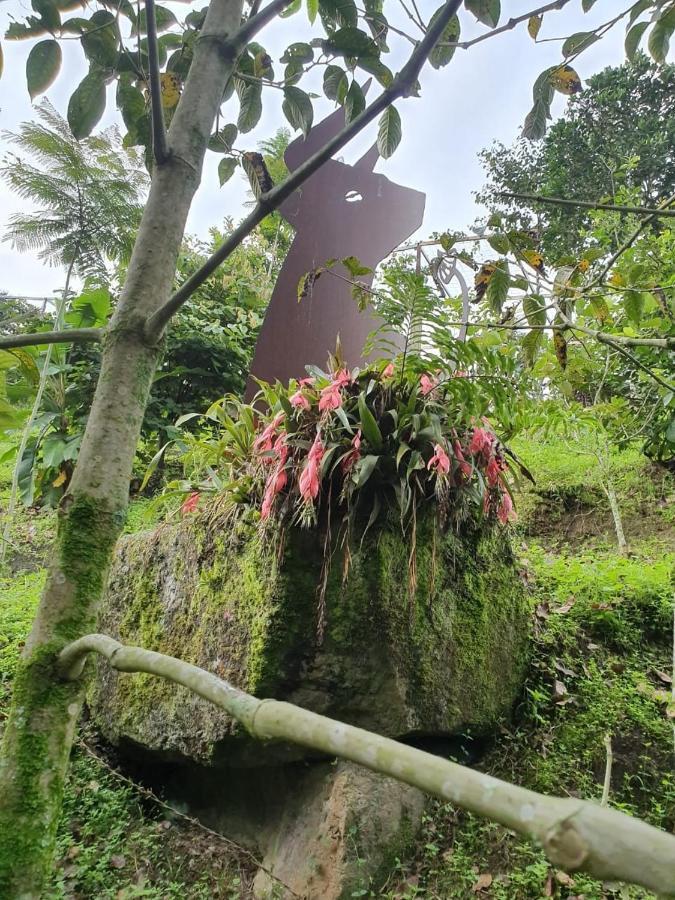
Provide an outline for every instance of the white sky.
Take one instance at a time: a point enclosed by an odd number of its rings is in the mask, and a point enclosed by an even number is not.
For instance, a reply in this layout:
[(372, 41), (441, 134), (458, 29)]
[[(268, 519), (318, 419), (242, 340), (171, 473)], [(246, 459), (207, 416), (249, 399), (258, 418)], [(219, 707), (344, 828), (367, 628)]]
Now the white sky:
[[(485, 181), (477, 153), (495, 139), (510, 144), (516, 137), (531, 103), (533, 81), (544, 68), (560, 61), (560, 44), (556, 41), (533, 44), (524, 24), (464, 51), (458, 50), (450, 64), (437, 72), (427, 65), (421, 75), (422, 96), (397, 103), (403, 122), (403, 141), (392, 158), (378, 161), (377, 169), (393, 180), (427, 193), (426, 214), (420, 237), (426, 237), (431, 231), (466, 228), (480, 212), (471, 194)], [(241, 218), (247, 185), (238, 175), (220, 189), (216, 172), (218, 156), (208, 153), (203, 178), (188, 220), (187, 231), (202, 236), (227, 215)], [(33, 114), (25, 83), (25, 61), (34, 42), (3, 42), (5, 69), (0, 85), (0, 129), (13, 131)], [(27, 295), (48, 295), (62, 286), (63, 272), (43, 265), (29, 254), (16, 254), (7, 243), (0, 243), (0, 290)], [(562, 37), (597, 26), (630, 4), (611, 0), (597, 0), (590, 14), (581, 12), (581, 0), (573, 0), (565, 10), (547, 13), (539, 39)], [(624, 27), (622, 22), (592, 47), (575, 64), (582, 78), (623, 60)], [(64, 116), (70, 94), (86, 70), (83, 53), (75, 42), (65, 44), (63, 69), (47, 96)], [(284, 21), (277, 21), (257, 38), (276, 60), (288, 43), (321, 33), (316, 29), (310, 33), (304, 11)], [(250, 149), (286, 122), (281, 112), (281, 91), (270, 89), (264, 93), (264, 113), (257, 129), (237, 141), (238, 148)], [(31, 12), (29, 0), (6, 0), (0, 6), (0, 30), (4, 33), (11, 15), (19, 19)], [(0, 184), (0, 228), (3, 232), (8, 215), (26, 205)], [(374, 140), (378, 126), (374, 124), (343, 152), (345, 160), (356, 160)], [(537, 0), (502, 0), (502, 23), (537, 6)], [(486, 30), (465, 10), (462, 14), (462, 41)], [(409, 46), (402, 42), (384, 60), (395, 72)], [(117, 121), (113, 89), (109, 87), (108, 106), (100, 128)], [(418, 6), (427, 20), (441, 0), (420, 0)], [(331, 110), (330, 103), (315, 100), (315, 122)], [(181, 19), (196, 5), (169, 4)], [(303, 79), (302, 88), (321, 93), (320, 83)], [(564, 109), (565, 99), (558, 95), (552, 108), (556, 116)], [(403, 19), (398, 24), (412, 31), (412, 24)], [(236, 101), (228, 112), (236, 122)], [(283, 73), (283, 66), (276, 63), (277, 78)], [(397, 4), (389, 0), (387, 10)], [(7, 146), (0, 140), (0, 152)]]

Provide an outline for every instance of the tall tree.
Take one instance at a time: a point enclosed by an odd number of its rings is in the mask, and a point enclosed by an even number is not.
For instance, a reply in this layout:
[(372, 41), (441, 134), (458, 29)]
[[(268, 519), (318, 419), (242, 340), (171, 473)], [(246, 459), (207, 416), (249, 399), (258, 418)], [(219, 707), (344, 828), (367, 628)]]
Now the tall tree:
[[(465, 48), (528, 21), (533, 15), (565, 6), (570, 0), (557, 0), (513, 18), (500, 27), (500, 0), (465, 0), (466, 9), (492, 30), (460, 44), (460, 0), (446, 0), (427, 23), (411, 11), (415, 35), (407, 35), (398, 22), (391, 30), (380, 3), (367, 1), (365, 11), (350, 0), (308, 0), (307, 9), (311, 25), (319, 16), (325, 34), (311, 43), (295, 42), (283, 53), (284, 79), (273, 86), (283, 91), (283, 111), (292, 127), (307, 133), (313, 118), (312, 97), (296, 85), (315, 64), (325, 67), (324, 94), (345, 106), (346, 127), (275, 187), (254, 154), (231, 152), (238, 133), (250, 131), (261, 117), (263, 87), (274, 80), (271, 56), (253, 39), (283, 10), (299, 10), (301, 0), (273, 0), (264, 8), (255, 0), (245, 18), (242, 0), (211, 0), (206, 9), (189, 13), (178, 35), (175, 13), (148, 0), (139, 15), (127, 0), (94, 11), (89, 19), (61, 20), (67, 4), (41, 0), (36, 14), (10, 27), (11, 38), (51, 35), (34, 46), (27, 63), (28, 88), (33, 96), (48, 87), (60, 68), (61, 50), (56, 35), (78, 36), (91, 68), (70, 99), (68, 121), (76, 137), (87, 137), (104, 112), (108, 82), (118, 80), (117, 98), (128, 132), (126, 142), (144, 144), (154, 160), (150, 191), (119, 302), (104, 334), (77, 334), (79, 340), (104, 338), (101, 371), (78, 461), (61, 512), (53, 560), (40, 605), (15, 681), (12, 709), (4, 730), (0, 770), (0, 892), (9, 897), (38, 898), (50, 860), (69, 752), (82, 700), (82, 684), (64, 679), (58, 661), (62, 649), (95, 628), (97, 608), (114, 544), (124, 520), (134, 454), (166, 326), (191, 295), (263, 220), (369, 123), (379, 119), (378, 144), (382, 156), (390, 156), (401, 139), (401, 120), (393, 102), (418, 92), (418, 78), (427, 59), (437, 69), (448, 64), (458, 46)], [(204, 156), (209, 145), (223, 154), (222, 180), (242, 161), (257, 199), (256, 205), (201, 269), (172, 294), (172, 286), (187, 215), (200, 179)], [(568, 94), (577, 89), (578, 77), (565, 60), (539, 76), (536, 95), (537, 115), (545, 114), (555, 88)], [(663, 59), (675, 22), (659, 0), (637, 0), (637, 15), (654, 15), (649, 40), (653, 55)], [(381, 56), (402, 32), (412, 51), (396, 76), (383, 62)], [(237, 124), (212, 132), (223, 101), (236, 93), (239, 104)], [(359, 67), (374, 75), (384, 89), (368, 107), (355, 72)], [(51, 340), (68, 341), (77, 335), (65, 331)]]
[(522, 139), (509, 148), (498, 142), (480, 153), (489, 179), (476, 196), (490, 211), (504, 213), (515, 227), (540, 230), (544, 255), (551, 260), (578, 253), (584, 242), (584, 233), (591, 221), (589, 210), (533, 204), (523, 200), (500, 198), (499, 192), (526, 193), (595, 202), (603, 199), (613, 203), (618, 192), (628, 190), (635, 204), (653, 207), (675, 191), (675, 65), (656, 66), (644, 53), (638, 53), (633, 61), (617, 67), (609, 67), (588, 79), (585, 90), (571, 97), (563, 116), (550, 128), (540, 143)]

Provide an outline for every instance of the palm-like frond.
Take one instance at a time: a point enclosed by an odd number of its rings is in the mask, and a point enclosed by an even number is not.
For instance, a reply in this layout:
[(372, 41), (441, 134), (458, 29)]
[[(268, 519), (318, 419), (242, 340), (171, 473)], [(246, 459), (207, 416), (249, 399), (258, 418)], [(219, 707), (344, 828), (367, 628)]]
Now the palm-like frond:
[(38, 212), (13, 215), (4, 238), (18, 250), (37, 252), (40, 258), (54, 265), (74, 263), (81, 276), (105, 272), (108, 261), (128, 259), (142, 211), (140, 199), (147, 186), (148, 178), (136, 151), (122, 148), (119, 133), (115, 127), (82, 141), (75, 140), (67, 123), (46, 99), (37, 108), (39, 121), (23, 123), (18, 133), (4, 135), (17, 151), (6, 155), (0, 167), (0, 175), (14, 192), (37, 206)]

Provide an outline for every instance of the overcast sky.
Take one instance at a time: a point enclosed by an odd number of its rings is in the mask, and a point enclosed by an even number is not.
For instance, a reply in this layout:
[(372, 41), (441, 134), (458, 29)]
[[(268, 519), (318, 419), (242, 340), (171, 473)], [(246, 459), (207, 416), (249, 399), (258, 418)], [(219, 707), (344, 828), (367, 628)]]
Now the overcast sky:
[[(471, 195), (484, 181), (477, 153), (496, 139), (509, 145), (517, 136), (531, 103), (532, 84), (540, 71), (560, 60), (560, 42), (533, 43), (524, 24), (457, 54), (447, 67), (436, 72), (427, 65), (421, 76), (422, 96), (398, 102), (403, 124), (403, 141), (392, 158), (378, 162), (377, 169), (393, 180), (427, 193), (426, 212), (420, 238), (436, 230), (466, 228), (480, 212)], [(216, 171), (218, 157), (208, 153), (202, 181), (188, 220), (187, 231), (203, 236), (227, 215), (240, 218), (247, 185), (239, 175), (219, 189)], [(25, 62), (33, 42), (3, 42), (5, 69), (0, 85), (0, 128), (12, 131), (33, 114), (25, 83)], [(48, 295), (63, 286), (63, 272), (44, 266), (29, 254), (16, 254), (6, 242), (0, 245), (0, 290), (27, 295)], [(539, 38), (556, 38), (593, 27), (611, 18), (618, 10), (618, 0), (597, 0), (590, 14), (581, 12), (581, 0), (573, 0), (565, 10), (547, 13)], [(624, 28), (621, 23), (582, 55), (576, 67), (583, 78), (623, 59)], [(69, 95), (86, 70), (81, 51), (75, 42), (64, 44), (64, 64), (60, 75), (47, 94), (62, 115), (66, 113)], [(269, 27), (259, 38), (275, 59), (290, 42), (311, 35), (303, 12)], [(260, 126), (236, 143), (242, 149), (250, 148), (285, 123), (280, 107), (281, 91), (267, 90)], [(0, 26), (3, 32), (12, 16), (19, 19), (31, 12), (29, 0), (6, 0), (0, 4)], [(22, 203), (0, 184), (0, 230)], [(375, 139), (375, 123), (343, 153), (346, 161), (356, 160)], [(536, 0), (502, 0), (502, 22), (536, 7)], [(464, 11), (461, 15), (463, 41), (486, 30)], [(403, 41), (385, 61), (395, 72), (408, 47)], [(106, 113), (99, 127), (115, 123), (114, 94), (110, 87)], [(421, 14), (427, 19), (438, 6), (439, 0), (419, 0)], [(315, 121), (332, 109), (327, 101), (315, 101)], [(554, 115), (562, 113), (566, 99), (558, 95), (554, 103)], [(181, 19), (189, 9), (186, 5), (169, 4)], [(303, 88), (320, 93), (320, 83), (302, 82)], [(236, 121), (236, 103), (229, 112)], [(402, 27), (412, 27), (410, 22), (400, 21)], [(7, 147), (0, 140), (0, 152)]]

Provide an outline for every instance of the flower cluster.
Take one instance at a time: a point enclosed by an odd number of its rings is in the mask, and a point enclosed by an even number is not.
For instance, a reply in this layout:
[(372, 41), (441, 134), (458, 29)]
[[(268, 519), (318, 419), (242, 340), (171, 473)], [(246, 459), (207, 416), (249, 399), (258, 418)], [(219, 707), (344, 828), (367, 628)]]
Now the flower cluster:
[[(515, 516), (507, 479), (508, 468), (502, 447), (487, 420), (462, 422), (461, 405), (452, 403), (452, 379), (467, 377), (465, 372), (453, 372), (443, 379), (440, 372), (401, 377), (392, 361), (379, 367), (350, 371), (341, 366), (329, 374), (316, 370), (314, 375), (292, 383), (289, 389), (264, 384), (261, 399), (271, 412), (266, 416), (248, 406), (252, 430), (249, 455), (238, 466), (246, 470), (248, 499), (260, 509), (261, 520), (289, 517), (307, 523), (314, 521), (323, 498), (331, 496), (338, 505), (348, 510), (363, 498), (369, 498), (376, 513), (389, 502), (398, 504), (403, 517), (415, 506), (434, 497), (447, 514), (467, 506), (458, 500), (465, 494), (485, 516), (505, 524)], [(196, 508), (199, 495), (193, 495), (183, 506), (184, 513)]]

